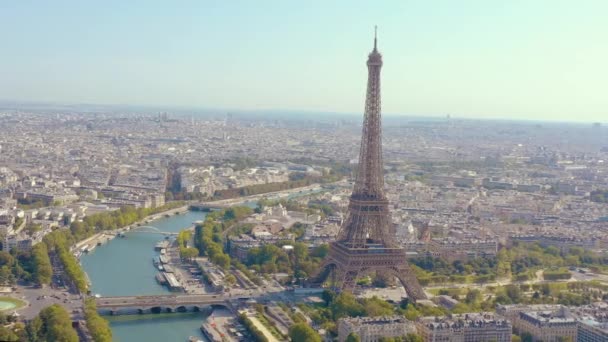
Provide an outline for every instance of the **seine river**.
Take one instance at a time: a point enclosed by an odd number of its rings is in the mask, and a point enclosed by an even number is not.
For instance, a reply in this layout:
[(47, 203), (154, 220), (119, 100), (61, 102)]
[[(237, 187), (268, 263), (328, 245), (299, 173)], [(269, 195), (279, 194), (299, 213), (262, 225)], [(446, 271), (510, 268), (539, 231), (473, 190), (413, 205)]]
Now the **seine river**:
[[(155, 277), (157, 271), (152, 262), (153, 257), (159, 255), (154, 249), (155, 244), (164, 238), (162, 235), (137, 231), (126, 233), (126, 238), (117, 238), (97, 248), (89, 254), (81, 256), (81, 263), (92, 283), (92, 293), (108, 296), (142, 295), (163, 294), (170, 293), (167, 289), (157, 284)], [(205, 317), (199, 313), (184, 314), (138, 315), (126, 316), (108, 317), (113, 333), (114, 341), (125, 342), (135, 341), (160, 342), (173, 341), (177, 342), (186, 341), (189, 336), (195, 336), (202, 338), (199, 328)], [(198, 212), (188, 212), (184, 214), (159, 219), (148, 224), (162, 231), (177, 232), (191, 225), (195, 221), (204, 219), (206, 213)]]

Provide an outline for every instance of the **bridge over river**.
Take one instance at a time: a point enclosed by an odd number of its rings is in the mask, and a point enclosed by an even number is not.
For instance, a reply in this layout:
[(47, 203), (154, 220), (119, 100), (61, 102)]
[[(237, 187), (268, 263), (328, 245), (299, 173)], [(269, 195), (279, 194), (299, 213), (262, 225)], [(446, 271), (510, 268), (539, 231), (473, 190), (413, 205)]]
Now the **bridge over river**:
[(141, 226), (134, 227), (130, 229), (130, 232), (135, 233), (141, 233), (158, 234), (168, 236), (173, 235), (171, 236), (176, 236), (180, 233), (176, 232), (172, 232), (162, 231), (156, 227), (153, 226), (143, 225)]
[(237, 298), (228, 297), (221, 294), (178, 294), (176, 295), (166, 295), (132, 296), (102, 297), (95, 298), (98, 312), (103, 315), (113, 315), (136, 314), (152, 313), (171, 312), (191, 312), (202, 311), (214, 306), (222, 306), (228, 308), (232, 308), (230, 301)]

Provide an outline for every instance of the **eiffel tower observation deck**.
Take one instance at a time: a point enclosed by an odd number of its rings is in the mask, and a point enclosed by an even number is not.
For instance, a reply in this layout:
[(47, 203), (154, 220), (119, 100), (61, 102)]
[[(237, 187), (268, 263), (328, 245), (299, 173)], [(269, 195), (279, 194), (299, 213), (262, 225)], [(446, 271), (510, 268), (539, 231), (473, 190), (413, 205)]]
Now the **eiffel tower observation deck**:
[(395, 232), (392, 225), (389, 203), (384, 190), (384, 179), (382, 154), (381, 106), (380, 87), (381, 83), (380, 74), (383, 63), (381, 55), (377, 47), (377, 35), (374, 36), (374, 48), (367, 59), (368, 73), (367, 91), (361, 143), (356, 180), (349, 204), (347, 217), (339, 232), (337, 240), (331, 244), (329, 252), (313, 282), (319, 284), (329, 279), (332, 286), (342, 290), (353, 290), (357, 279), (374, 273), (398, 278), (411, 300), (426, 299), (426, 296), (407, 261), (405, 249), (395, 244)]

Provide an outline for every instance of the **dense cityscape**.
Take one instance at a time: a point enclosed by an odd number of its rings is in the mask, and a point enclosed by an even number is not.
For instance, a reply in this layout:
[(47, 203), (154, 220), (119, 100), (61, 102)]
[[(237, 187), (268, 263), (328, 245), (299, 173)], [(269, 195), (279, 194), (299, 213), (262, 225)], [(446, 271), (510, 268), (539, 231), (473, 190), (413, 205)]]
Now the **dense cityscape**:
[(599, 341), (606, 337), (606, 304), (608, 280), (605, 251), (608, 238), (608, 209), (605, 198), (608, 187), (608, 147), (606, 128), (599, 124), (587, 125), (445, 119), (387, 118), (384, 124), (385, 187), (391, 206), (395, 234), (430, 300), (407, 303), (404, 289), (375, 278), (360, 278), (354, 294), (306, 287), (306, 279), (314, 273), (345, 217), (357, 160), (357, 142), (362, 125), (356, 118), (315, 121), (242, 119), (236, 114), (219, 114), (209, 117), (107, 113), (68, 114), (4, 110), (0, 118), (3, 134), (1, 139), (2, 273), (6, 298), (14, 298), (16, 307), (5, 311), (6, 334), (19, 337), (31, 333), (30, 322), (45, 305), (58, 304), (68, 309), (66, 316), (77, 322), (78, 335), (103, 341), (94, 327), (100, 316), (86, 311), (96, 294), (99, 314), (129, 314), (128, 307), (108, 311), (101, 295), (90, 291), (90, 279), (80, 280), (77, 259), (115, 238), (140, 225), (154, 226), (154, 217), (163, 217), (168, 210), (182, 212), (201, 203), (220, 209), (204, 221), (193, 231), (187, 230), (163, 244), (157, 263), (165, 266), (157, 278), (173, 291), (203, 296), (219, 293), (235, 305), (227, 312), (218, 312), (217, 325), (203, 325), (212, 340), (235, 340), (262, 330), (259, 340), (284, 340), (298, 321), (313, 326), (323, 339), (371, 340), (376, 336), (430, 340), (436, 336), (485, 336), (471, 339), (506, 341), (515, 333), (523, 339), (550, 341), (553, 336), (572, 340)]
[[(564, 121), (542, 115), (521, 120), (441, 114), (432, 117), (384, 114), (383, 103), (395, 104), (384, 90), (401, 83), (409, 101), (406, 82), (391, 77), (405, 66), (395, 62), (385, 78), (383, 47), (376, 26), (366, 61), (366, 86), (362, 113), (354, 115), (315, 111), (197, 109), (193, 107), (148, 106), (0, 100), (0, 341), (44, 342), (48, 341), (335, 342), (608, 342), (608, 123), (581, 118)], [(222, 93), (242, 71), (241, 58), (264, 61), (269, 51), (240, 36), (237, 44), (217, 45), (219, 59), (206, 60), (205, 68), (231, 66), (221, 79), (202, 78), (234, 103), (252, 96), (263, 103), (261, 93), (269, 83), (280, 92), (290, 84), (259, 78), (253, 88), (230, 86), (231, 95)], [(475, 98), (513, 109), (519, 107), (498, 98), (517, 91), (498, 81)], [(288, 67), (273, 60), (279, 75), (290, 69), (303, 73), (286, 77), (307, 83), (313, 79), (305, 61), (292, 56)], [(170, 63), (129, 55), (131, 78), (142, 65), (150, 72)], [(142, 39), (125, 36), (124, 40), (143, 44), (135, 49), (112, 38), (111, 55), (138, 50), (154, 35), (146, 31)], [(158, 84), (171, 82), (172, 71), (148, 84), (139, 83), (141, 94), (162, 96)], [(322, 94), (305, 93), (306, 103), (318, 101), (325, 96), (338, 103), (346, 100), (326, 89), (335, 85), (327, 82)], [(32, 98), (37, 80), (18, 92), (21, 82), (13, 79), (9, 94)], [(335, 47), (318, 43), (330, 52), (321, 60), (336, 67), (332, 52), (347, 50), (345, 35)], [(63, 86), (77, 94), (78, 78), (68, 72), (49, 94)], [(173, 61), (177, 75), (181, 66), (170, 48), (151, 53)], [(164, 27), (154, 39), (182, 24), (163, 15)], [(443, 98), (449, 99), (477, 81), (472, 76)], [(271, 28), (269, 34), (286, 34), (295, 42), (301, 31)], [(590, 92), (583, 103), (572, 100), (576, 109), (596, 107)], [(556, 114), (562, 100), (544, 84)], [(240, 57), (220, 52), (240, 44), (246, 45)], [(91, 90), (111, 79), (99, 74), (91, 80)], [(281, 52), (304, 51), (283, 39)], [(355, 82), (336, 71), (346, 90)], [(178, 46), (190, 27), (169, 40)], [(118, 100), (123, 85), (114, 78), (112, 85)], [(112, 74), (106, 60), (100, 59), (99, 70)], [(252, 28), (243, 24), (233, 29), (240, 34)], [(535, 94), (533, 109), (543, 100), (543, 94)], [(51, 54), (48, 66), (62, 59)], [(119, 19), (104, 31), (124, 24)], [(423, 101), (442, 101), (434, 94)], [(434, 64), (433, 73), (440, 74), (442, 66)], [(439, 56), (435, 46), (424, 47)], [(329, 36), (324, 27), (317, 35)], [(230, 9), (223, 18), (234, 18)]]

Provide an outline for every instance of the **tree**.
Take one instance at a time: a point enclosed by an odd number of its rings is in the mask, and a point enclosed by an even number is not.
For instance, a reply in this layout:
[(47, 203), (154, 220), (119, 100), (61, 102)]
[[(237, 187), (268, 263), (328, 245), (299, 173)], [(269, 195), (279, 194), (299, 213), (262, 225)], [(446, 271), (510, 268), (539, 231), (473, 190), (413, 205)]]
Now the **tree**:
[(481, 294), (480, 290), (476, 289), (469, 289), (467, 293), (465, 298), (465, 302), (468, 304), (474, 304), (478, 302), (481, 298)]
[(424, 339), (419, 335), (412, 333), (408, 333), (403, 340), (403, 342), (424, 342)]
[(227, 254), (223, 253), (221, 253), (211, 258), (211, 261), (217, 265), (224, 269), (228, 269), (230, 266), (231, 259), (230, 258)]
[(326, 306), (329, 306), (333, 301), (337, 295), (335, 291), (327, 289), (326, 289), (322, 292), (321, 296), (324, 301)]
[(520, 302), (521, 300), (521, 291), (519, 287), (515, 285), (507, 285), (505, 288), (506, 295), (510, 298), (511, 302), (516, 304)]
[(365, 309), (363, 305), (359, 303), (355, 297), (350, 293), (345, 291), (339, 294), (335, 299), (330, 306), (333, 315), (333, 319), (336, 320), (343, 317), (352, 317), (363, 316), (365, 313)]
[(360, 337), (355, 333), (350, 333), (347, 337), (345, 341), (346, 342), (360, 342)]
[(0, 326), (0, 341), (20, 341), (20, 339), (18, 335), (8, 327)]
[(8, 265), (9, 266), (13, 265), (13, 264), (15, 260), (13, 256), (9, 253), (5, 251), (0, 251), (0, 266)]
[(291, 326), (289, 330), (289, 336), (292, 342), (321, 342), (322, 340), (318, 333), (308, 325), (305, 323), (298, 323)]
[(374, 296), (374, 297), (363, 300), (363, 304), (366, 316), (372, 317), (383, 316), (389, 316), (394, 314), (394, 310), (392, 305), (384, 300)]
[(27, 327), (27, 333), (30, 341), (47, 341), (70, 342), (77, 342), (79, 341), (77, 333), (72, 327), (72, 322), (69, 314), (66, 309), (57, 304), (54, 304), (40, 311), (39, 315), (30, 322)]
[(191, 261), (193, 261), (191, 260), (199, 255), (199, 250), (196, 248), (192, 247), (182, 248), (184, 247), (180, 248), (180, 254), (181, 258)]
[(230, 285), (234, 285), (235, 284), (237, 280), (234, 275), (230, 274), (229, 274), (225, 276), (224, 279), (225, 282)]

